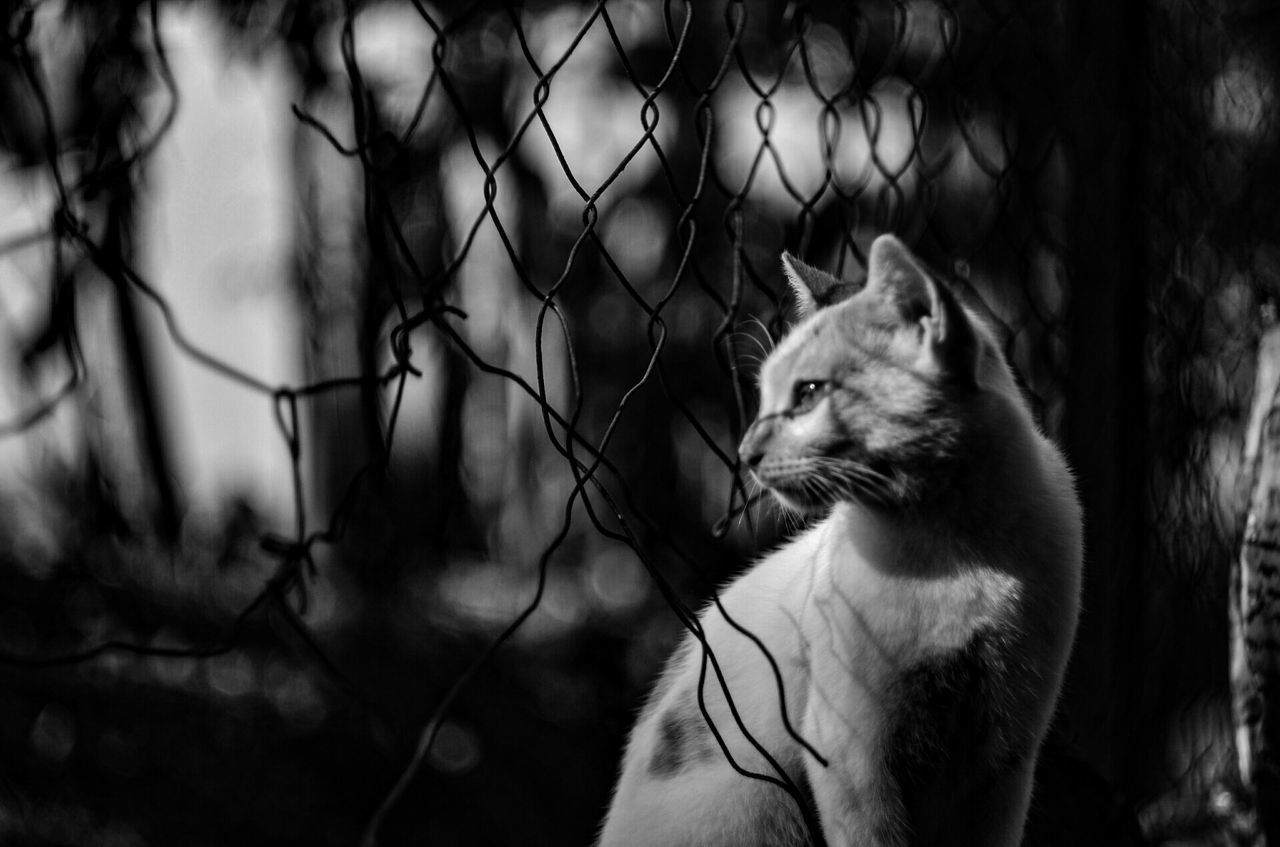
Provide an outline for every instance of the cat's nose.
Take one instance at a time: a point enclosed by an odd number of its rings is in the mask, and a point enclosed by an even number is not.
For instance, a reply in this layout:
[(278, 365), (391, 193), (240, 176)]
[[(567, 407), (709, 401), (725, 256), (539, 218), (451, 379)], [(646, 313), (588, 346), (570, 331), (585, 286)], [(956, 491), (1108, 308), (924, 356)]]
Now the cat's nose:
[(740, 445), (738, 453), (741, 462), (750, 469), (755, 469), (763, 459), (765, 452), (761, 445), (761, 439), (754, 437), (754, 432), (749, 432)]
[(771, 439), (773, 424), (768, 420), (758, 420), (752, 423), (744, 435), (740, 444), (738, 452), (740, 462), (749, 469), (754, 470), (759, 466), (767, 453), (767, 446)]

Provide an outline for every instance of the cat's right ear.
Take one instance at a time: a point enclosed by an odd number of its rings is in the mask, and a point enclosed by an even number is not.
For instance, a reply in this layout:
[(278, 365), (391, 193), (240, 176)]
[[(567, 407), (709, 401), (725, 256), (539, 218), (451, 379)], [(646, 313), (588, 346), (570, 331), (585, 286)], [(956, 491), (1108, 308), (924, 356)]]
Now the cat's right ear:
[(846, 299), (856, 293), (862, 287), (855, 283), (846, 282), (832, 275), (807, 264), (785, 251), (781, 257), (784, 274), (795, 295), (797, 316), (802, 320), (820, 309)]
[(919, 347), (921, 368), (969, 384), (974, 383), (980, 353), (977, 337), (968, 317), (953, 293), (918, 263), (909, 249), (892, 234), (880, 235), (873, 243), (868, 255), (869, 287), (891, 305), (901, 326), (910, 328)]

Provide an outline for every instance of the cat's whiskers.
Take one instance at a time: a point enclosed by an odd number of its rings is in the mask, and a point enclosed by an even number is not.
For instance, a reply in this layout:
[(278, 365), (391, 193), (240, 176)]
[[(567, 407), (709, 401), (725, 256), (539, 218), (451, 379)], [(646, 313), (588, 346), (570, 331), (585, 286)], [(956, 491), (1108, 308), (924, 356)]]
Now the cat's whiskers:
[[(789, 504), (779, 497), (774, 497), (774, 502), (779, 508), (779, 512), (785, 529), (788, 534), (793, 534), (803, 528), (804, 524), (803, 511)], [(803, 490), (804, 482), (801, 485)]]
[(832, 485), (833, 499), (838, 500), (860, 495), (881, 505), (889, 505), (893, 503), (892, 490), (892, 479), (873, 469), (846, 459), (831, 457), (814, 457), (812, 461), (821, 473), (828, 473), (840, 487)]
[(894, 498), (881, 482), (875, 479), (850, 475), (847, 479), (850, 486), (855, 488), (863, 494), (865, 498), (871, 500), (874, 504), (882, 506), (891, 506), (894, 502)]
[[(747, 485), (746, 496), (738, 515), (738, 529), (741, 529), (743, 523), (747, 520), (749, 512), (763, 499), (768, 496), (768, 491), (752, 473), (748, 472), (745, 476)], [(756, 520), (749, 522), (754, 540), (758, 541), (760, 523), (757, 516)]]
[[(745, 362), (752, 366), (755, 370), (759, 370), (765, 360), (771, 352), (771, 348), (754, 335), (744, 331), (738, 330), (730, 334), (730, 340), (735, 357), (741, 362)], [(740, 350), (738, 341), (739, 337), (755, 345), (756, 350)]]
[(853, 473), (865, 478), (878, 481), (887, 487), (892, 486), (893, 480), (889, 476), (866, 465), (849, 459), (837, 457), (821, 457), (824, 461), (840, 471)]
[(753, 315), (746, 320), (748, 325), (752, 324), (759, 326), (765, 338), (768, 342), (767, 346), (757, 338), (756, 340), (761, 346), (767, 356), (772, 351), (776, 344), (776, 340), (766, 325), (757, 316)]
[(834, 502), (841, 499), (841, 492), (835, 481), (822, 474), (818, 474), (812, 477), (814, 484), (821, 498), (826, 501)]

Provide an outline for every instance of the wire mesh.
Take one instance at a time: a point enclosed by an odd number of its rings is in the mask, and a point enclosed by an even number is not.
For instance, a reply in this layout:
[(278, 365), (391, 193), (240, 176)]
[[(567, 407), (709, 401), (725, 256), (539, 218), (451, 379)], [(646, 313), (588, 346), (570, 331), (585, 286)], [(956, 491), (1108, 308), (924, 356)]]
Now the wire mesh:
[[(1115, 372), (1144, 373), (1146, 396), (1129, 398), (1149, 436), (1141, 525), (1101, 531), (1142, 535), (1143, 554), (1097, 564), (1125, 571), (1096, 578), (1097, 607), (1139, 620), (1098, 699), (1123, 697), (1085, 746), (1138, 733), (1103, 771), (1144, 805), (1159, 798), (1202, 798), (1223, 784), (1230, 745), (1222, 648), (1226, 624), (1225, 569), (1240, 541), (1239, 429), (1252, 380), (1253, 309), (1269, 292), (1274, 250), (1246, 177), (1269, 152), (1270, 54), (1233, 48), (1249, 25), (1194, 1), (1145, 7), (1127, 32), (1141, 35), (1097, 75), (1113, 74), (1144, 111), (1122, 116), (1141, 161), (1101, 188), (1086, 183), (1121, 128), (1090, 122), (1073, 79), (1089, 14), (1059, 3), (207, 3), (195, 13), (223, 60), (288, 81), (281, 167), (292, 196), (289, 261), (276, 282), (295, 315), (303, 379), (280, 381), (188, 331), (194, 317), (173, 306), (183, 280), (158, 280), (139, 261), (149, 179), (185, 111), (200, 109), (175, 74), (168, 21), (193, 14), (158, 2), (8, 4), (0, 78), (0, 146), (28, 187), (20, 205), (29, 221), (0, 242), (0, 272), (24, 283), (34, 304), (20, 321), (10, 300), (6, 390), (22, 401), (0, 425), (9, 445), (40, 462), (38, 496), (15, 505), (1, 641), (5, 678), (24, 692), (8, 706), (39, 756), (10, 777), (13, 809), (0, 826), (43, 837), (71, 826), (69, 841), (110, 820), (122, 844), (181, 832), (182, 821), (144, 824), (138, 806), (117, 819), (83, 798), (91, 794), (102, 761), (77, 766), (77, 791), (29, 787), (92, 742), (139, 780), (177, 768), (180, 783), (197, 764), (133, 764), (140, 735), (172, 740), (180, 719), (151, 729), (64, 705), (74, 690), (109, 704), (108, 685), (147, 683), (179, 701), (195, 673), (253, 703), (254, 691), (286, 717), (270, 732), (331, 734), (316, 750), (357, 750), (364, 779), (340, 812), (284, 795), (325, 795), (266, 752), (250, 757), (271, 807), (246, 799), (246, 816), (225, 831), (344, 842), (587, 840), (602, 803), (629, 708), (682, 627), (699, 636), (694, 608), (782, 527), (746, 493), (735, 443), (752, 416), (754, 364), (790, 318), (778, 265), (783, 248), (853, 280), (864, 274), (866, 248), (877, 233), (896, 231), (999, 325), (1014, 365), (1044, 426), (1084, 468), (1115, 458), (1104, 450), (1087, 457), (1089, 384), (1122, 385), (1116, 374), (1088, 372), (1089, 324), (1108, 295), (1078, 270), (1112, 260), (1080, 232), (1088, 204), (1139, 203), (1142, 223), (1126, 233), (1144, 259), (1134, 295), (1116, 305), (1120, 329), (1146, 348), (1115, 347)], [(201, 530), (174, 446), (166, 370), (177, 360), (259, 401), (273, 427), (289, 490), (287, 508), (223, 507)], [(226, 737), (208, 747), (182, 743), (183, 759), (210, 761), (247, 737), (262, 743), (245, 719), (211, 719)], [(594, 789), (539, 785), (567, 747), (576, 773), (605, 774)], [(538, 762), (479, 765), (483, 747), (529, 746)], [(1091, 649), (1106, 650), (1114, 621), (1099, 613), (1084, 628)], [(1147, 806), (1149, 832), (1173, 832), (1174, 801)], [(1102, 657), (1080, 654), (1072, 675), (1079, 690)], [(100, 422), (113, 408), (137, 422), (123, 435)], [(536, 784), (536, 799), (512, 806), (513, 786)], [(532, 720), (504, 713), (504, 704), (537, 713)]]

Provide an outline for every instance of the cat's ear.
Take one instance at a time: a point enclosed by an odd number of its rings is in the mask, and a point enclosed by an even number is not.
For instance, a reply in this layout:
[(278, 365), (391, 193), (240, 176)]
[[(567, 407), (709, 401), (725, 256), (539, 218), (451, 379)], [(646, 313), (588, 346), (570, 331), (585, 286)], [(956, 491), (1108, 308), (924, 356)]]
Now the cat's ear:
[(805, 263), (785, 251), (781, 257), (784, 274), (795, 295), (798, 318), (804, 319), (818, 310), (850, 297), (860, 289), (862, 285), (847, 282)]
[(868, 286), (890, 303), (903, 326), (914, 329), (920, 357), (918, 363), (922, 369), (970, 384), (976, 380), (979, 351), (976, 333), (969, 317), (953, 293), (923, 268), (905, 245), (892, 234), (878, 236), (871, 246), (868, 262)]

